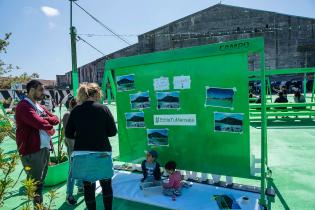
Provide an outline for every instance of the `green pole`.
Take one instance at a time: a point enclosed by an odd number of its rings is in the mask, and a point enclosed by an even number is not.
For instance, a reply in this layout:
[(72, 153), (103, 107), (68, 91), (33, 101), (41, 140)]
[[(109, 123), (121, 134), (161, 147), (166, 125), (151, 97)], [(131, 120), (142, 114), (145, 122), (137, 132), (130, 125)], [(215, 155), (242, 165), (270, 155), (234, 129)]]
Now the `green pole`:
[(103, 94), (102, 102), (106, 101), (105, 100), (105, 98), (107, 87), (107, 80), (108, 82), (107, 70), (105, 66), (107, 64), (104, 64), (104, 70), (102, 82), (102, 89), (101, 87)]
[(304, 78), (303, 85), (303, 89), (305, 100), (307, 98), (306, 95), (306, 83), (307, 85), (306, 73), (304, 73)]
[(107, 96), (108, 104), (111, 104), (111, 92), (109, 88), (107, 88)]
[(313, 76), (313, 81), (312, 94), (311, 102), (315, 101), (314, 100), (315, 84), (315, 73)]
[[(111, 70), (108, 66), (107, 68), (105, 63), (104, 66), (105, 64), (104, 69), (104, 73), (102, 83), (102, 89), (103, 93), (104, 97), (105, 95), (107, 89), (107, 85), (108, 79), (111, 87), (111, 89), (114, 99), (116, 99), (116, 88), (114, 80), (112, 75)], [(103, 96), (103, 102), (105, 99)]]
[(266, 87), (266, 81), (264, 65), (265, 65), (264, 56), (264, 52), (260, 52), (260, 59), (261, 79), (261, 107), (262, 105), (261, 112), (261, 124), (262, 122), (261, 131), (261, 184), (260, 199), (259, 203), (263, 206), (266, 206), (265, 190), (266, 188), (266, 173), (267, 153), (267, 125), (266, 104), (266, 90), (265, 85)]
[(77, 62), (76, 45), (76, 30), (74, 26), (72, 26), (72, 1), (76, 1), (74, 0), (70, 0), (70, 28), (71, 44), (71, 48), (72, 66), (72, 86), (74, 97), (76, 97), (79, 84), (78, 74), (77, 67)]
[(115, 100), (116, 98), (117, 93), (115, 83), (110, 69), (109, 74), (109, 79), (112, 90), (112, 91), (114, 98)]
[(269, 86), (267, 86), (270, 98), (270, 102), (272, 103), (272, 93), (270, 81), (269, 77), (267, 77), (267, 85)]

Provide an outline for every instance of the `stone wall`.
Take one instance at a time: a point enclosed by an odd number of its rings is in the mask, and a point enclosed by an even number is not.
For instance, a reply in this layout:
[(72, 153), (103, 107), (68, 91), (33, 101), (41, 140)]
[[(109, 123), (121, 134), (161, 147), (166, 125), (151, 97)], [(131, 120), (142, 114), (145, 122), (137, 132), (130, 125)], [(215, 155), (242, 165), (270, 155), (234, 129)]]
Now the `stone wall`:
[[(293, 68), (302, 67), (315, 67), (315, 19), (293, 16), (271, 12), (244, 8), (220, 4), (218, 4), (198, 12), (138, 36), (138, 43), (103, 57), (86, 65), (99, 66), (93, 71), (97, 71), (95, 81), (101, 83), (99, 77), (103, 77), (103, 67), (107, 59), (130, 56), (147, 53), (167, 50), (171, 49), (195, 46), (213, 43), (263, 36), (265, 41), (265, 64), (267, 69)], [(259, 56), (252, 54), (249, 58), (249, 69), (256, 69), (259, 65)], [(90, 80), (90, 77), (85, 77), (84, 72), (80, 78), (80, 82)], [(83, 67), (79, 68), (87, 69)]]

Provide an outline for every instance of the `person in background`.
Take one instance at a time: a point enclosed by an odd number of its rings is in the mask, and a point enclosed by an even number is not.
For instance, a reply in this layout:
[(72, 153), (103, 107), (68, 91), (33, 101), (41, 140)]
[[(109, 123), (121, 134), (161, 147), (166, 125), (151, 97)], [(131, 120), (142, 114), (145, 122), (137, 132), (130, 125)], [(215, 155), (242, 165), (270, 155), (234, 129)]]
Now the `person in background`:
[[(284, 95), (282, 91), (281, 90), (278, 94), (278, 96), (275, 100), (274, 103), (288, 103), (288, 100), (287, 99)], [(288, 109), (285, 107), (277, 107), (277, 109)]]
[(37, 182), (35, 188), (34, 205), (42, 204), (43, 200), (42, 192), (43, 188), (43, 185), (47, 172), (50, 153), (49, 151), (52, 147), (51, 137), (55, 131), (53, 127), (59, 123), (59, 119), (45, 108), (36, 102), (42, 99), (44, 90), (43, 84), (37, 80), (32, 80), (26, 84), (27, 96), (17, 104), (15, 116), (16, 122), (16, 141), (18, 150), (21, 157), (21, 161), (28, 179), (32, 178)]
[(51, 113), (53, 109), (53, 104), (51, 99), (49, 95), (45, 95), (44, 102), (44, 104), (48, 111), (49, 110)]
[[(71, 155), (73, 151), (74, 147), (75, 140), (65, 137), (65, 144), (67, 148), (67, 152), (69, 160), (70, 160), (69, 169), (69, 173), (68, 177), (67, 182), (66, 202), (70, 205), (76, 205), (77, 202), (73, 196), (73, 192), (75, 181), (75, 180), (71, 178), (71, 172), (70, 174), (71, 168)], [(67, 112), (64, 115), (62, 120), (63, 124), (63, 133), (64, 131), (64, 130), (67, 125), (71, 110), (77, 105), (76, 101), (73, 97), (72, 99), (69, 103), (69, 108)], [(82, 181), (78, 180), (77, 181), (78, 192), (81, 193), (83, 192), (83, 185)]]
[[(113, 116), (107, 106), (99, 103), (99, 102), (102, 97), (101, 90), (97, 84), (93, 83), (86, 84), (81, 84), (78, 90), (78, 105), (73, 108), (70, 114), (65, 131), (65, 137), (75, 140), (73, 155), (75, 155), (86, 152), (103, 153), (111, 154), (112, 149), (108, 137), (116, 136), (117, 130)], [(104, 209), (108, 210), (112, 210), (113, 193), (112, 189), (111, 178), (99, 180), (102, 189)], [(96, 210), (96, 203), (95, 194), (96, 184), (88, 181), (83, 181), (84, 187), (84, 198), (86, 205), (89, 210)], [(105, 169), (106, 166), (101, 166), (99, 170)]]
[(55, 93), (55, 105), (58, 106), (59, 104), (59, 95), (57, 90)]
[[(302, 95), (301, 95), (300, 91), (296, 91), (294, 95), (294, 102), (297, 103), (305, 103), (306, 101), (304, 96)], [(293, 109), (304, 109), (307, 107), (293, 107)]]

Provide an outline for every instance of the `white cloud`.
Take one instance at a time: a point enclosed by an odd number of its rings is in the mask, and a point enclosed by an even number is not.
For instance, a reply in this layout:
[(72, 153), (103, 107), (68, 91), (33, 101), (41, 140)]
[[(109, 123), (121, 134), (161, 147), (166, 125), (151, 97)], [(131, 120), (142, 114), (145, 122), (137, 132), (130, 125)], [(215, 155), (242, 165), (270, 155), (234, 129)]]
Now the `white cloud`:
[(41, 11), (47, 16), (50, 17), (57, 16), (61, 13), (56, 9), (51, 7), (46, 6), (42, 6), (44, 7), (41, 7)]

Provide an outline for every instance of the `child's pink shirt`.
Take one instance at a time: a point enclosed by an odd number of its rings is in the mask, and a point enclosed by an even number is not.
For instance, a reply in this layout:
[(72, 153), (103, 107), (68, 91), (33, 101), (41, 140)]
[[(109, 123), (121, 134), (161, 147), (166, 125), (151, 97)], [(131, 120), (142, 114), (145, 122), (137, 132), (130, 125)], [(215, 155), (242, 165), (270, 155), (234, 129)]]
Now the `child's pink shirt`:
[(164, 184), (163, 185), (164, 188), (173, 188), (177, 189), (181, 187), (181, 175), (179, 171), (175, 171), (174, 173), (169, 176), (169, 182)]

